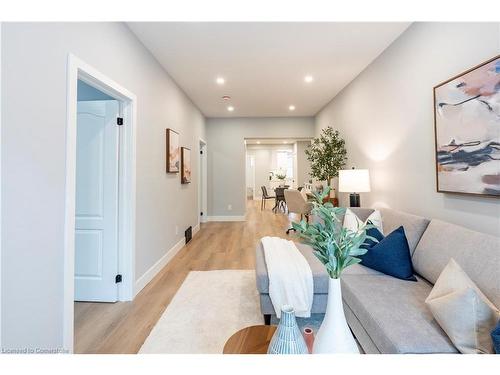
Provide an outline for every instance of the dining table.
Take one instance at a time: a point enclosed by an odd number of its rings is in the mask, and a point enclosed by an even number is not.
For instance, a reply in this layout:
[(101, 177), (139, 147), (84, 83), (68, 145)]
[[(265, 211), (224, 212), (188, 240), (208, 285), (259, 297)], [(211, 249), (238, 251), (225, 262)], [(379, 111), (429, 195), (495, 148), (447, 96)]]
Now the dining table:
[(277, 187), (274, 189), (275, 195), (275, 205), (272, 210), (275, 213), (277, 213), (279, 209), (282, 209), (285, 214), (286, 212), (286, 202), (284, 194), (284, 191), (290, 186), (287, 185), (283, 186)]

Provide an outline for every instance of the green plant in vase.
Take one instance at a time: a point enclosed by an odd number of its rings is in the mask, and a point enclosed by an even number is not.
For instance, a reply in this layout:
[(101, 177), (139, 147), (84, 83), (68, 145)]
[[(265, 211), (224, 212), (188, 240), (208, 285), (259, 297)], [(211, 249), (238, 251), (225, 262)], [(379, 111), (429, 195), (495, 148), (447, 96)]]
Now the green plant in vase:
[(357, 233), (342, 227), (339, 217), (345, 214), (346, 209), (341, 207), (335, 207), (329, 202), (323, 203), (323, 199), (329, 194), (331, 188), (327, 187), (320, 193), (313, 193), (315, 200), (311, 214), (320, 219), (313, 222), (309, 223), (304, 220), (300, 222), (293, 222), (292, 225), (300, 237), (309, 245), (313, 248), (313, 252), (318, 259), (323, 263), (329, 276), (334, 279), (338, 279), (344, 269), (361, 261), (360, 257), (368, 251), (360, 246), (368, 239), (376, 241), (376, 239), (366, 234), (366, 231), (374, 226), (370, 224), (364, 225), (359, 227)]
[(315, 201), (311, 213), (316, 219), (309, 223), (304, 220), (291, 223), (297, 233), (306, 243), (312, 247), (314, 255), (320, 260), (329, 276), (329, 291), (327, 307), (325, 317), (316, 337), (313, 349), (313, 353), (359, 353), (358, 348), (347, 324), (342, 305), (342, 299), (340, 283), (340, 276), (346, 268), (361, 262), (360, 256), (364, 255), (368, 250), (360, 246), (368, 239), (378, 241), (367, 234), (367, 230), (375, 227), (370, 224), (359, 226), (357, 233), (343, 227), (339, 217), (345, 214), (345, 208), (335, 207), (329, 202), (323, 203), (323, 199), (329, 194), (331, 188), (327, 187), (322, 193), (314, 193)]
[(347, 161), (347, 151), (345, 147), (345, 142), (338, 131), (329, 126), (329, 127), (322, 129), (320, 135), (314, 139), (309, 147), (304, 151), (311, 166), (311, 171), (310, 175), (320, 181), (325, 181), (328, 186), (332, 186), (332, 180), (334, 177), (338, 177), (340, 171), (345, 165)]
[(286, 173), (284, 172), (276, 172), (275, 175), (276, 178), (282, 181), (286, 179)]

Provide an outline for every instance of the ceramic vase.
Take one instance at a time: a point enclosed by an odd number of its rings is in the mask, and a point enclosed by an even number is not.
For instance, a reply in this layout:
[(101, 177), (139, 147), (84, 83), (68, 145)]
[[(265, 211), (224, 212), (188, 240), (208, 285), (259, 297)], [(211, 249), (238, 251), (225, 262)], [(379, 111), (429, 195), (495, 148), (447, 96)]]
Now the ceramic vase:
[(308, 354), (308, 348), (297, 324), (293, 307), (286, 305), (281, 308), (281, 318), (277, 329), (272, 338), (268, 348), (268, 354)]
[(303, 329), (303, 336), (307, 346), (308, 350), (309, 353), (312, 354), (313, 345), (314, 341), (314, 333), (312, 329), (307, 327)]
[(351, 353), (360, 353), (354, 338), (347, 324), (344, 313), (341, 290), (340, 279), (329, 278), (329, 290), (327, 303), (327, 307), (324, 319), (314, 341), (313, 350), (313, 354)]

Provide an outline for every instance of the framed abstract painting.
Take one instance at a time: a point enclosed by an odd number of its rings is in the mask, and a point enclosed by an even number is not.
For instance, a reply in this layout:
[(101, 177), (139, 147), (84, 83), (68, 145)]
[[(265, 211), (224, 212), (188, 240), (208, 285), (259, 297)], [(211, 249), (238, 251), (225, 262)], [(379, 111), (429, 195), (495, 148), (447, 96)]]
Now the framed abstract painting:
[(181, 147), (181, 182), (182, 184), (186, 184), (191, 183), (191, 151), (190, 149), (185, 147)]
[(500, 197), (500, 55), (499, 55), (434, 87), (434, 107), (436, 163), (437, 192), (458, 193)]
[(171, 129), (166, 129), (166, 173), (178, 173), (180, 166), (180, 157), (179, 138), (179, 134)]

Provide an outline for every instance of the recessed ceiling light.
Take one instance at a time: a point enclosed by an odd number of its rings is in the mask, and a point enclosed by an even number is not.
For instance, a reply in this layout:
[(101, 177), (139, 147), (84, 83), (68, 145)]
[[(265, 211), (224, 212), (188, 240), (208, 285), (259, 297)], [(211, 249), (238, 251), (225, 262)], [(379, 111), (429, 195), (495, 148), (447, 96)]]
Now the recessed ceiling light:
[(225, 96), (222, 96), (222, 99), (227, 101), (231, 99), (231, 97), (227, 95), (223, 95)]
[(228, 105), (227, 110), (230, 112), (234, 111), (234, 107), (233, 106), (229, 106)]
[(259, 144), (262, 142), (258, 141), (255, 143)]
[(225, 79), (222, 77), (217, 77), (216, 79), (216, 83), (219, 85), (223, 85), (225, 83)]
[(294, 105), (290, 105), (289, 108), (290, 111), (294, 111), (295, 110), (295, 106)]
[(311, 83), (313, 81), (313, 77), (311, 75), (307, 75), (304, 77), (304, 81), (307, 83)]

